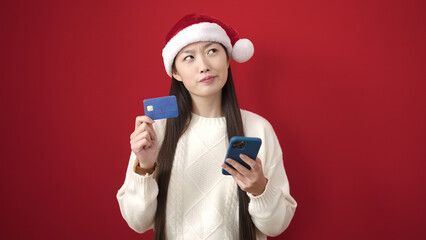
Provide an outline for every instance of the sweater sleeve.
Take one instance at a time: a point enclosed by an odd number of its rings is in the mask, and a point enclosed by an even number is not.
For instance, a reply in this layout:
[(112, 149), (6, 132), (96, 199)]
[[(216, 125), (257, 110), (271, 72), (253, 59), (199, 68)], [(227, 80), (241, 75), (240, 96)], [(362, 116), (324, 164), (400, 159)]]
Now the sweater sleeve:
[(118, 191), (116, 196), (118, 201), (121, 213), (123, 217), (131, 228), (137, 232), (142, 233), (154, 227), (154, 217), (156, 212), (157, 204), (158, 186), (156, 181), (152, 175), (148, 175), (142, 176), (134, 172), (133, 167), (137, 156), (132, 152), (129, 160), (129, 164), (127, 169), (125, 181), (121, 188)]
[(249, 212), (255, 225), (260, 232), (269, 236), (276, 236), (282, 233), (288, 226), (294, 214), (297, 204), (296, 202), (290, 194), (289, 183), (285, 171), (283, 163), (282, 151), (279, 143), (274, 131), (269, 123), (267, 123), (263, 134), (263, 151), (259, 153), (259, 157), (262, 161), (263, 165), (264, 175), (269, 180), (264, 191), (261, 195), (257, 196), (247, 193), (250, 198), (249, 208)]

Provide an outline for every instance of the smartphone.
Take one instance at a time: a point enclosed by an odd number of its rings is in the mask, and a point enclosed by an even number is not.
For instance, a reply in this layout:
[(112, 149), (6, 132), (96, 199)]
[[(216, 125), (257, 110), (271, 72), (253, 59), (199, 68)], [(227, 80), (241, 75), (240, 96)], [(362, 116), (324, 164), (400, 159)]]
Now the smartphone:
[[(236, 161), (237, 161), (244, 166), (249, 169), (251, 169), (251, 167), (244, 162), (239, 156), (240, 154), (244, 154), (251, 158), (255, 160), (256, 158), (262, 142), (260, 138), (247, 137), (239, 136), (235, 136), (231, 138), (225, 159), (225, 163), (229, 166), (233, 168), (231, 165), (226, 162), (226, 158), (230, 158)], [(226, 170), (222, 169), (222, 173), (225, 175), (230, 175)]]

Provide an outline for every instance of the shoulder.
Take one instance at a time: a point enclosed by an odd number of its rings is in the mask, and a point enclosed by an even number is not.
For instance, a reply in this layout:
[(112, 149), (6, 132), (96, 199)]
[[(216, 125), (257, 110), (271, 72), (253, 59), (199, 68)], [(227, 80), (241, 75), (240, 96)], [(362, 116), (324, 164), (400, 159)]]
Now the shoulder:
[(254, 134), (258, 134), (273, 131), (273, 129), (271, 125), (268, 120), (257, 114), (250, 111), (244, 110), (241, 109), (241, 115), (245, 131), (247, 135), (248, 136)]
[(258, 156), (262, 161), (264, 169), (268, 169), (267, 166), (275, 166), (280, 160), (282, 163), (282, 152), (280, 144), (273, 128), (269, 121), (257, 114), (246, 110), (241, 110), (242, 117), (245, 136), (250, 137), (257, 137), (262, 140), (262, 144), (258, 154)]
[(271, 125), (268, 120), (267, 120), (263, 117), (257, 114), (250, 111), (241, 109), (241, 114), (243, 122), (243, 123), (254, 124), (259, 124), (263, 126), (271, 126)]

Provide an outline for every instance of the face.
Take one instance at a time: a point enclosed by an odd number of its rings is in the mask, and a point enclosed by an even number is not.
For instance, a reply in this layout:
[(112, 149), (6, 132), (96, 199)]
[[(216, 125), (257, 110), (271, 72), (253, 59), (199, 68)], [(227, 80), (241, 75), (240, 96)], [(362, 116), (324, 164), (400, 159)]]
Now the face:
[(229, 62), (226, 51), (221, 44), (214, 42), (197, 42), (188, 45), (181, 50), (177, 55), (175, 59), (175, 67), (173, 71), (173, 75), (175, 79), (182, 82), (193, 98), (196, 97), (221, 97), (221, 91), (227, 80), (228, 74)]

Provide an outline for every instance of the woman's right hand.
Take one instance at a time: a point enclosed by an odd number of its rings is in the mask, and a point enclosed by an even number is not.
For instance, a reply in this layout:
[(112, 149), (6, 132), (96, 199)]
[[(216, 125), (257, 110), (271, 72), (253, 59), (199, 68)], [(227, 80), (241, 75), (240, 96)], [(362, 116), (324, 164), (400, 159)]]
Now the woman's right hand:
[(137, 157), (139, 161), (139, 166), (145, 169), (149, 169), (153, 168), (156, 161), (158, 150), (158, 143), (155, 131), (153, 127), (154, 120), (153, 120), (147, 116), (136, 116), (135, 130), (130, 136), (130, 140), (131, 148)]

